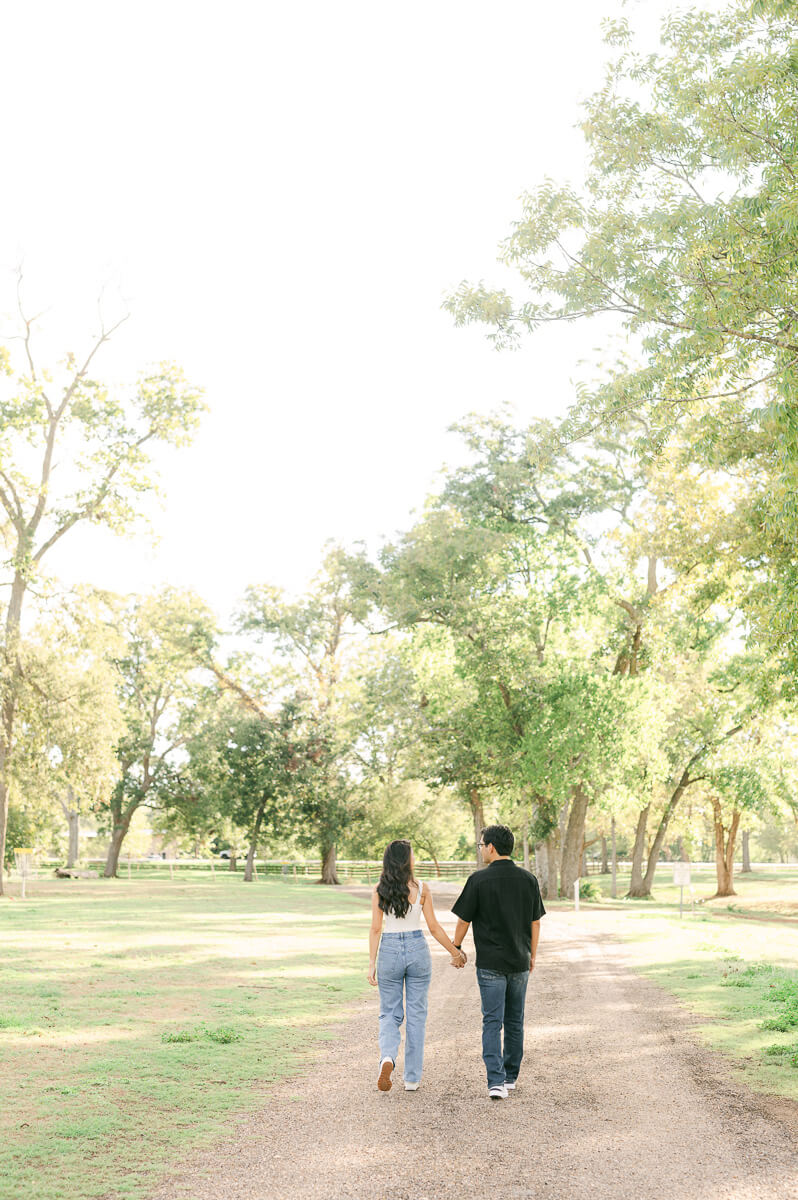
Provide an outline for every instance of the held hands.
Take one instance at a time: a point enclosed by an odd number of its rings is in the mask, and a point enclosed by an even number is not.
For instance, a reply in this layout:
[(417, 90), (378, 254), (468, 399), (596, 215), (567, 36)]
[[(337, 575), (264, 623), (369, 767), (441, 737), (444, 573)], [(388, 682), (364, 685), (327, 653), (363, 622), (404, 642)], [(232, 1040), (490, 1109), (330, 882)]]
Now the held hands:
[(462, 949), (451, 955), (451, 965), (456, 968), (461, 969), (467, 964), (467, 956)]

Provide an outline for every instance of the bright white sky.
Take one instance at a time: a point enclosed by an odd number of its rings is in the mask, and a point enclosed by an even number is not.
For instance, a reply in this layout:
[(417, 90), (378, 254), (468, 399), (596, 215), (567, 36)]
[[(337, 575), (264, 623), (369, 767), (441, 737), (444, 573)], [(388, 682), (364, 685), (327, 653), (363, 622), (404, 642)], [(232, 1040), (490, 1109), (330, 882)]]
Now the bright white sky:
[(326, 539), (377, 541), (410, 523), (444, 462), (459, 455), (448, 425), (467, 413), (512, 404), (520, 421), (561, 410), (572, 396), (571, 381), (595, 341), (594, 329), (547, 330), (516, 354), (496, 354), (478, 330), (455, 330), (440, 305), (443, 294), (463, 278), (501, 280), (495, 249), (518, 211), (517, 197), (544, 177), (580, 179), (583, 159), (578, 104), (602, 78), (601, 16), (625, 13), (648, 28), (668, 0), (558, 0), (423, 0), (393, 6), (372, 0), (146, 1), (135, 4), (28, 2), (4, 9), (2, 95), (4, 186), (0, 195), (0, 313), (13, 314), (13, 268), (23, 262), (28, 308), (45, 310), (54, 347), (80, 349), (95, 326), (95, 299), (105, 285), (109, 313), (124, 304), (133, 315), (99, 364), (110, 377), (132, 377), (147, 363), (174, 358), (206, 392), (211, 411), (193, 448), (169, 455), (164, 474), (166, 508), (152, 512), (159, 539), (118, 540), (92, 530), (65, 538), (55, 567), (64, 577), (139, 592), (164, 582), (194, 587), (223, 614), (250, 583), (266, 581), (297, 589), (313, 574)]

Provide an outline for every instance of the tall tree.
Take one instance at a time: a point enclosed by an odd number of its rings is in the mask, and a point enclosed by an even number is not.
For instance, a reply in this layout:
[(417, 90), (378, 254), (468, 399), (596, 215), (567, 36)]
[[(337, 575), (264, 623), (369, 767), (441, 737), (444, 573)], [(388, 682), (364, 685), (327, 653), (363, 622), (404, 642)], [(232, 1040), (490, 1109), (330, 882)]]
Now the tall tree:
[(7, 810), (21, 681), (20, 643), (24, 605), (31, 585), (42, 572), (49, 552), (80, 523), (102, 524), (120, 531), (132, 524), (141, 495), (153, 486), (152, 450), (158, 442), (178, 446), (189, 441), (202, 409), (199, 391), (189, 386), (177, 367), (165, 363), (153, 373), (146, 373), (126, 395), (105, 386), (91, 375), (96, 358), (122, 322), (103, 328), (88, 351), (79, 358), (70, 353), (53, 372), (37, 359), (33, 321), (22, 314), (21, 362), (15, 363), (5, 347), (0, 362), (6, 374), (0, 398), (0, 504), (6, 520), (5, 534), (10, 550), (7, 566), (10, 589), (2, 619), (0, 742), (0, 862), (4, 856)]
[(290, 601), (279, 589), (264, 585), (249, 588), (239, 614), (239, 629), (285, 661), (291, 690), (299, 688), (306, 698), (306, 711), (310, 728), (308, 754), (314, 768), (310, 785), (315, 799), (311, 825), (322, 856), (322, 883), (337, 884), (337, 843), (342, 832), (350, 823), (357, 807), (354, 737), (349, 717), (352, 690), (358, 687), (351, 671), (353, 639), (358, 623), (366, 614), (365, 602), (352, 588), (346, 555), (338, 550), (330, 550), (310, 592), (298, 599)]
[(193, 595), (168, 589), (150, 597), (134, 599), (117, 617), (122, 643), (115, 660), (124, 727), (116, 749), (118, 763), (116, 784), (96, 812), (109, 827), (110, 842), (104, 875), (111, 878), (117, 874), (120, 851), (134, 815), (141, 806), (158, 807), (170, 803), (175, 793), (179, 770), (186, 757), (186, 747), (204, 723), (211, 719), (217, 695), (198, 667), (194, 648), (198, 630), (212, 623), (208, 611)]
[(248, 831), (248, 849), (244, 878), (247, 883), (252, 880), (255, 857), (262, 839), (271, 836), (287, 836), (306, 825), (307, 809), (313, 807), (312, 793), (305, 784), (309, 763), (304, 733), (302, 708), (289, 699), (268, 719), (251, 715), (240, 715), (239, 720), (225, 730), (224, 742), (220, 750), (219, 799), (235, 825)]
[(79, 855), (79, 822), (113, 786), (116, 763), (114, 747), (121, 730), (121, 716), (115, 690), (115, 674), (105, 656), (107, 641), (86, 604), (79, 600), (69, 615), (63, 611), (38, 624), (19, 644), (20, 681), (17, 716), (18, 746), (12, 761), (12, 793), (24, 809), (49, 809), (60, 826), (62, 813), (68, 828), (67, 865), (73, 866)]
[(503, 250), (505, 262), (519, 271), (525, 292), (517, 302), (506, 290), (463, 284), (447, 303), (458, 322), (484, 321), (499, 346), (550, 322), (571, 322), (599, 315), (615, 319), (637, 353), (613, 368), (602, 368), (600, 384), (581, 389), (569, 426), (571, 436), (625, 419), (631, 412), (640, 417), (636, 445), (644, 457), (658, 453), (679, 425), (690, 419), (692, 459), (734, 470), (751, 463), (762, 478), (748, 500), (748, 534), (739, 547), (752, 572), (746, 598), (747, 613), (792, 676), (798, 657), (798, 577), (793, 550), (797, 539), (798, 429), (794, 413), (798, 375), (798, 309), (795, 303), (798, 149), (794, 116), (796, 67), (794, 6), (772, 0), (744, 1), (717, 11), (679, 10), (663, 20), (660, 52), (637, 53), (627, 21), (609, 22), (607, 36), (611, 58), (604, 86), (587, 102), (583, 129), (590, 157), (583, 191), (546, 182), (530, 193)]

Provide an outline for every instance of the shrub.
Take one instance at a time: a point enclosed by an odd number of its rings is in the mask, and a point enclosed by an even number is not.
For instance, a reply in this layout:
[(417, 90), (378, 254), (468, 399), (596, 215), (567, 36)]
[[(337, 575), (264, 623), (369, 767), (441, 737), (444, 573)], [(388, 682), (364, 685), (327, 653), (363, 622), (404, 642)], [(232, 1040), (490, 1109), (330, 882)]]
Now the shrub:
[(222, 1044), (227, 1044), (240, 1041), (242, 1040), (242, 1034), (229, 1027), (222, 1026), (215, 1029), (205, 1028), (203, 1031), (205, 1036), (215, 1043)]
[(600, 900), (603, 894), (599, 885), (595, 881), (582, 878), (580, 881), (579, 889), (580, 899), (589, 901)]

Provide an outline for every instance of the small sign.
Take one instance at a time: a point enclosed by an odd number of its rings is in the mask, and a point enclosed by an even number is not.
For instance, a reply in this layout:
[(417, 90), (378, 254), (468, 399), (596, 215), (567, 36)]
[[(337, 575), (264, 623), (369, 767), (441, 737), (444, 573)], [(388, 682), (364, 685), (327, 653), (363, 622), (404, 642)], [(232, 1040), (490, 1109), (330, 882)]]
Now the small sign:
[(673, 868), (673, 881), (676, 886), (682, 887), (686, 887), (690, 886), (690, 862), (676, 862)]

